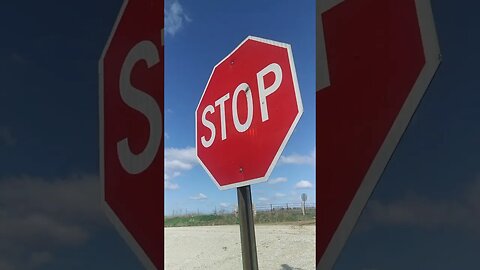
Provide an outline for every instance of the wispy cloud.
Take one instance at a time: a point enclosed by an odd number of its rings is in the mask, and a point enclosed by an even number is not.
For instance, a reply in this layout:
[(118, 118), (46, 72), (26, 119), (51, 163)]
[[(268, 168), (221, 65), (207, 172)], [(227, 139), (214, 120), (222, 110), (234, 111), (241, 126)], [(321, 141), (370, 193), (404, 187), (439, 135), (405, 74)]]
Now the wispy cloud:
[(185, 148), (169, 148), (165, 149), (165, 152), (166, 166), (168, 169), (168, 162), (179, 161), (181, 162), (179, 163), (184, 163), (192, 165), (194, 165), (198, 163), (195, 152), (195, 148), (193, 147), (187, 147)]
[(9, 146), (7, 147), (14, 146), (16, 143), (16, 138), (14, 137), (10, 128), (4, 126), (0, 126), (0, 146)]
[(464, 230), (480, 234), (480, 178), (466, 187), (464, 192), (450, 199), (433, 199), (413, 194), (406, 195), (402, 198), (387, 202), (383, 202), (376, 200), (369, 202), (365, 210), (365, 213), (360, 221), (359, 227), (362, 229), (372, 228), (378, 226), (405, 226), (413, 228), (430, 229), (443, 229), (447, 228)]
[(219, 204), (221, 205), (220, 206), (224, 208), (227, 208), (231, 205), (228, 203), (223, 202)]
[(166, 160), (165, 163), (165, 169), (168, 170), (188, 170), (192, 169), (194, 164), (185, 161), (179, 160)]
[(170, 182), (169, 180), (165, 180), (164, 183), (164, 188), (170, 190), (175, 190), (179, 188), (179, 185), (175, 183)]
[(195, 196), (191, 196), (190, 199), (195, 200), (206, 200), (208, 197), (202, 193), (199, 193), (199, 194)]
[(165, 189), (173, 190), (179, 188), (179, 185), (172, 182), (174, 178), (179, 176), (185, 171), (191, 170), (198, 163), (194, 147), (188, 147), (186, 148), (169, 148), (165, 149), (165, 159), (164, 163), (165, 169)]
[(165, 31), (169, 34), (173, 36), (182, 28), (185, 23), (186, 22), (190, 22), (192, 21), (190, 17), (186, 14), (182, 6), (179, 2), (180, 1), (174, 1), (164, 9), (165, 17)]
[(54, 258), (57, 251), (67, 248), (80, 246), (87, 242), (96, 229), (107, 224), (106, 220), (100, 206), (100, 200), (94, 198), (100, 198), (100, 183), (97, 176), (91, 175), (77, 175), (60, 179), (46, 179), (28, 176), (12, 177), (0, 179), (0, 269), (33, 269), (40, 266), (44, 267)]
[(274, 196), (277, 198), (282, 198), (286, 196), (286, 194), (277, 192), (277, 194), (276, 192)]
[(282, 155), (280, 158), (280, 164), (293, 164), (300, 165), (304, 164), (309, 165), (315, 165), (315, 150), (313, 150), (307, 155), (294, 154), (288, 155)]
[(313, 184), (310, 181), (306, 180), (301, 180), (295, 184), (295, 188), (298, 189), (308, 189), (313, 188)]
[(27, 59), (25, 57), (18, 53), (15, 52), (10, 55), (10, 57), (11, 61), (15, 64), (22, 65), (28, 63)]
[(269, 201), (269, 199), (265, 197), (260, 197), (259, 196), (258, 201), (263, 202)]
[(269, 179), (267, 183), (271, 184), (275, 184), (287, 182), (289, 180), (285, 177), (276, 177), (278, 178)]

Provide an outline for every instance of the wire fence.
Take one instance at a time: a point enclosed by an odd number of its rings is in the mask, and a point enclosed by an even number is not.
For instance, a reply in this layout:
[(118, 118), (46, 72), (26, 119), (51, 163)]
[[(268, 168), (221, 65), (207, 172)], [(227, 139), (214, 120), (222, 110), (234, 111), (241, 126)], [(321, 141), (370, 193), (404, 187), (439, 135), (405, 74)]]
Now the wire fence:
[[(183, 208), (173, 209), (171, 213), (168, 214), (168, 216), (173, 217), (191, 216), (210, 215), (224, 215), (237, 214), (237, 208), (235, 205), (228, 207), (215, 207), (210, 211), (202, 211), (198, 209), (193, 209)], [(261, 204), (253, 204), (254, 213), (259, 212), (280, 212), (287, 211), (289, 212), (302, 211), (302, 202), (291, 202), (289, 203), (283, 203)], [(316, 207), (316, 203), (305, 203), (305, 212), (315, 212)]]
[[(302, 207), (302, 203), (279, 203), (277, 204), (270, 204), (254, 205), (254, 207), (257, 212), (276, 211), (296, 210), (300, 210), (301, 212)], [(308, 209), (315, 209), (316, 207), (316, 203), (305, 203), (305, 208)]]

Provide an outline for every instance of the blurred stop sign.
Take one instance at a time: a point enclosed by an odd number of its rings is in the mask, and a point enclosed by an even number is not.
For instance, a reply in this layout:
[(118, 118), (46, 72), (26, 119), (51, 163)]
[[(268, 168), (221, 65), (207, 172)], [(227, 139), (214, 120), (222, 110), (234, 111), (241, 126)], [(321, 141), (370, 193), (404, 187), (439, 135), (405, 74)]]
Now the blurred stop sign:
[(249, 36), (232, 52), (215, 66), (201, 98), (195, 113), (196, 133), (196, 152), (201, 164), (221, 190), (248, 185), (255, 183), (266, 181), (303, 112), (303, 108), (299, 90), (291, 48), (289, 44)]
[(163, 269), (163, 182), (164, 170), (163, 107), (164, 79), (163, 17), (164, 11), (163, 1), (137, 0), (125, 0), (99, 62), (100, 98), (99, 106), (100, 140), (100, 177), (103, 183), (102, 203), (111, 221), (146, 267), (150, 269)]
[(317, 270), (332, 269), (337, 258), (354, 227), (356, 222), (382, 174), (440, 63), (440, 52), (429, 0), (333, 0), (317, 2), (317, 80), (316, 109), (317, 142), (316, 147), (317, 228), (316, 232)]

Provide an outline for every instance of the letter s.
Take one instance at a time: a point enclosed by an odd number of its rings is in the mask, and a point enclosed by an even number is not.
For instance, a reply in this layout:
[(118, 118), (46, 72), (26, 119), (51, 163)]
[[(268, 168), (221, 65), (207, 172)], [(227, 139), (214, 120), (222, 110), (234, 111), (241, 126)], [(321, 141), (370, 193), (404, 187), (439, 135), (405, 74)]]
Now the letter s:
[(136, 44), (129, 52), (122, 66), (119, 81), (120, 92), (122, 100), (129, 106), (143, 114), (147, 117), (150, 128), (150, 132), (147, 145), (141, 153), (137, 154), (132, 153), (128, 143), (128, 138), (123, 139), (117, 143), (117, 149), (121, 165), (129, 174), (139, 174), (149, 167), (156, 155), (160, 145), (163, 131), (162, 128), (163, 118), (162, 113), (157, 103), (153, 97), (142, 91), (132, 86), (130, 79), (131, 72), (135, 64), (141, 60), (145, 60), (149, 68), (160, 61), (158, 51), (154, 43), (150, 41), (145, 40)]

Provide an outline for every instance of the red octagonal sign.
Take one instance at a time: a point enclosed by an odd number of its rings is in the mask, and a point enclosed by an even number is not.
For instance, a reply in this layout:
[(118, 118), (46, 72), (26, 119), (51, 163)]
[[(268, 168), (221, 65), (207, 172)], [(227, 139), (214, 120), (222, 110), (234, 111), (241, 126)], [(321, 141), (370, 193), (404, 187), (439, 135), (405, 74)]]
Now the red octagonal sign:
[(440, 63), (440, 51), (436, 35), (432, 12), (429, 0), (326, 0), (317, 2), (317, 77), (316, 112), (317, 134), (316, 139), (317, 219), (316, 242), (318, 270), (332, 269), (355, 224), (382, 174)]
[(231, 53), (215, 66), (196, 110), (196, 152), (201, 164), (221, 190), (243, 186), (266, 181), (293, 131), (303, 111), (301, 99), (290, 45), (269, 40), (249, 36)]
[(163, 178), (164, 174), (163, 135), (163, 95), (164, 79), (163, 18), (164, 10), (163, 1), (141, 0), (132, 0), (124, 2), (116, 23), (99, 62), (100, 94), (100, 176), (103, 183), (103, 205), (109, 217), (140, 259), (148, 269), (163, 269)]

